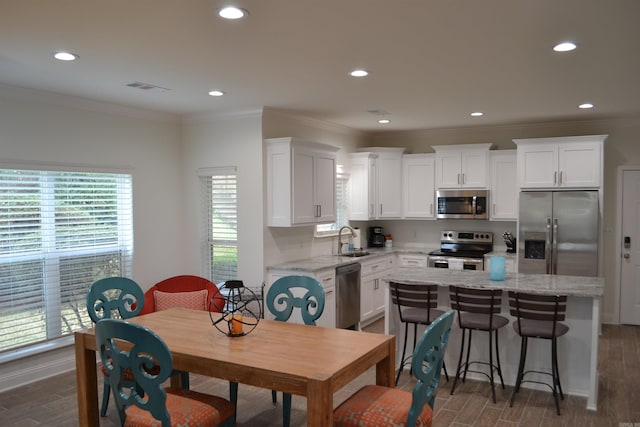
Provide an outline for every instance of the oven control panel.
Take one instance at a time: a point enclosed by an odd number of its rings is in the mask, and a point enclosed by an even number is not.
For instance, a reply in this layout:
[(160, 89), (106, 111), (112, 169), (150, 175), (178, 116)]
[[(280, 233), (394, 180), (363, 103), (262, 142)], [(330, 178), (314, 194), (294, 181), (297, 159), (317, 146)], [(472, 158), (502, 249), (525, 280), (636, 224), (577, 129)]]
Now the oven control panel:
[(493, 243), (493, 233), (484, 231), (472, 231), (468, 232), (458, 231), (443, 231), (441, 237), (441, 242), (444, 243)]

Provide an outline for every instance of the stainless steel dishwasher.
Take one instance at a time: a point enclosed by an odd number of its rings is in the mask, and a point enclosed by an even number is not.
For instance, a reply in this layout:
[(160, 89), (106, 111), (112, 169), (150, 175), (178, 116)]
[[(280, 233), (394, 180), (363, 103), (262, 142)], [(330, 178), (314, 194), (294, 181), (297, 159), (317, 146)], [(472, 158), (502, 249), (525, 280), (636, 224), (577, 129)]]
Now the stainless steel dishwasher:
[(358, 325), (360, 320), (360, 282), (361, 266), (359, 262), (336, 267), (336, 327), (346, 329), (358, 329)]

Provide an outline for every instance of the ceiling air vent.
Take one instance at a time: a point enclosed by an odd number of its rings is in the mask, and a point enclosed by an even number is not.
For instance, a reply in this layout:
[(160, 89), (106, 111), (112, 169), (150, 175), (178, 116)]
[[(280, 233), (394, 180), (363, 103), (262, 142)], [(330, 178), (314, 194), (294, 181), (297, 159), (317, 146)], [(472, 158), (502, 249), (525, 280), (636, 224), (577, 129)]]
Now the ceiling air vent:
[(382, 109), (370, 109), (372, 110), (367, 110), (368, 113), (378, 116), (384, 116), (389, 114), (390, 113)]
[(166, 92), (170, 90), (170, 89), (151, 84), (139, 82), (134, 82), (126, 85), (126, 86), (143, 90), (148, 91), (157, 91)]

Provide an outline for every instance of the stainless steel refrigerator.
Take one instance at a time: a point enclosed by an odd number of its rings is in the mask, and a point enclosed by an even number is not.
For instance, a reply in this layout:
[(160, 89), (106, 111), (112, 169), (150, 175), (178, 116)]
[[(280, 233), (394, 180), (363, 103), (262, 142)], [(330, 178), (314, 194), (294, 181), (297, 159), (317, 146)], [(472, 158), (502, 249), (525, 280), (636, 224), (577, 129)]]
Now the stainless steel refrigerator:
[(518, 268), (519, 273), (531, 273), (582, 276), (598, 276), (599, 221), (598, 191), (554, 191), (552, 192), (521, 192), (519, 201)]

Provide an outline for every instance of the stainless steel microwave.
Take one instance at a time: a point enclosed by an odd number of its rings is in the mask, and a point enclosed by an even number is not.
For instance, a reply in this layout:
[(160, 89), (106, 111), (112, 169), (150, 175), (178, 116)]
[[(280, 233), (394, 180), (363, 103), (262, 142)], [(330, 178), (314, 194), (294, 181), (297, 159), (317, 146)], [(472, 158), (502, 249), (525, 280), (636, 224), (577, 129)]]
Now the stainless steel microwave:
[(437, 209), (436, 216), (439, 219), (488, 219), (489, 194), (489, 190), (442, 190), (436, 192), (436, 205)]

